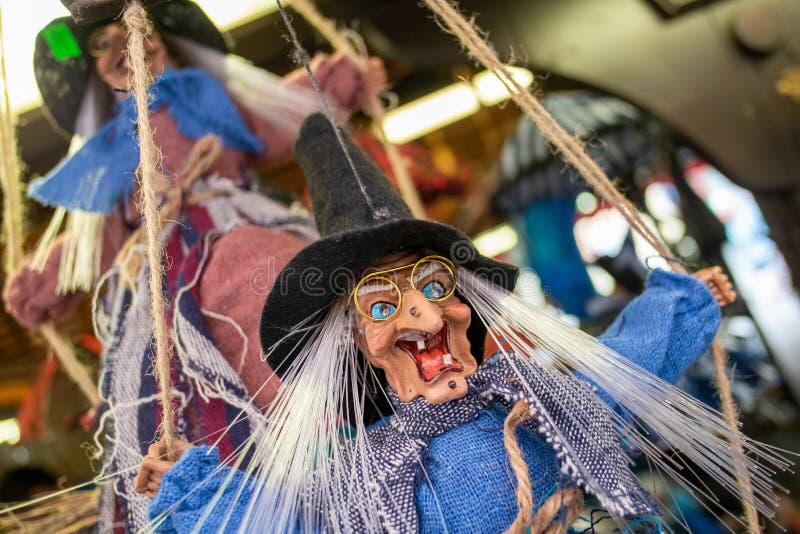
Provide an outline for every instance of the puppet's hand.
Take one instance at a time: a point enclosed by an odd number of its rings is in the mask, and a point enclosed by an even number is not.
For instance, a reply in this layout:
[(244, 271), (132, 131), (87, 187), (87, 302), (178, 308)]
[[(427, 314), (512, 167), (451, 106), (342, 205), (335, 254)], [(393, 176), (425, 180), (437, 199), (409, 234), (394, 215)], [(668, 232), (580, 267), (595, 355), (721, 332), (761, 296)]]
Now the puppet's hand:
[(738, 294), (732, 289), (732, 285), (728, 277), (719, 266), (714, 266), (697, 271), (692, 275), (704, 283), (709, 289), (720, 307), (723, 307), (734, 302)]
[(81, 298), (81, 293), (72, 293), (64, 295), (57, 294), (56, 290), (59, 266), (58, 261), (58, 254), (54, 261), (48, 261), (42, 272), (35, 271), (30, 268), (27, 261), (22, 267), (6, 277), (2, 293), (3, 301), (6, 311), (16, 319), (18, 323), (27, 328), (33, 328), (45, 322), (59, 318), (75, 303)]
[(368, 98), (372, 96), (376, 96), (388, 88), (388, 77), (382, 58), (371, 56), (368, 60), (365, 74), (364, 75), (364, 91)]
[(144, 457), (134, 481), (135, 490), (152, 499), (159, 491), (163, 477), (192, 445), (190, 443), (180, 440), (174, 440), (172, 452), (168, 459), (166, 448), (163, 442), (159, 442), (154, 444), (149, 447), (147, 456)]

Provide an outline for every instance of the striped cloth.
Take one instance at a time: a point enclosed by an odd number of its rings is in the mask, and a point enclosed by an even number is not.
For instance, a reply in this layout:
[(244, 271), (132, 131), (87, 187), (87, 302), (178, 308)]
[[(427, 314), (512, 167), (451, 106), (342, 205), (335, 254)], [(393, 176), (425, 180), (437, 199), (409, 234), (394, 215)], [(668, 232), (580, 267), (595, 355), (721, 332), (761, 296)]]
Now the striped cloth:
[[(183, 439), (195, 443), (217, 444), (223, 459), (231, 459), (263, 419), (261, 413), (254, 407), (241, 379), (214, 344), (200, 309), (198, 287), (212, 242), (235, 228), (250, 225), (291, 233), (309, 241), (317, 236), (310, 221), (260, 194), (243, 191), (227, 178), (211, 177), (196, 183), (192, 193), (218, 193), (209, 200), (184, 207), (180, 220), (165, 229), (162, 242), (165, 250), (165, 289), (168, 305), (166, 318), (173, 343), (172, 382), (177, 394), (174, 402), (177, 430)], [(137, 531), (147, 526), (148, 499), (134, 491), (133, 481), (137, 467), (155, 439), (161, 415), (153, 367), (154, 349), (151, 312), (146, 269), (142, 269), (132, 289), (121, 280), (122, 274), (117, 271), (110, 276), (106, 295), (96, 314), (97, 329), (104, 342), (103, 368), (101, 376), (101, 391), (104, 402), (99, 413), (97, 439), (102, 456), (100, 476), (115, 474), (102, 493), (99, 532)]]

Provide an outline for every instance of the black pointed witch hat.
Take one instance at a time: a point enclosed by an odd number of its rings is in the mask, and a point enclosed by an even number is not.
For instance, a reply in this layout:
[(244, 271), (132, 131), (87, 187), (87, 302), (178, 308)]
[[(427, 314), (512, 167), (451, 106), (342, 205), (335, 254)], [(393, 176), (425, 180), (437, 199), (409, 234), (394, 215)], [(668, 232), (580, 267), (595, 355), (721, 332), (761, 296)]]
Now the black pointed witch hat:
[[(77, 23), (69, 16), (59, 17), (51, 21), (37, 34), (33, 59), (35, 76), (45, 107), (52, 124), (69, 137), (75, 132), (75, 123), (94, 68), (94, 59), (89, 52), (87, 41), (97, 29), (119, 19), (122, 9), (108, 2), (96, 2), (97, 8), (79, 10), (70, 2), (63, 2), (83, 20), (92, 16), (89, 22)], [(158, 29), (168, 34), (186, 38), (224, 53), (228, 52), (228, 45), (224, 36), (198, 5), (190, 0), (171, 0), (147, 3), (147, 13)], [(109, 118), (113, 104), (110, 98), (107, 103)]]
[[(301, 250), (282, 270), (269, 294), (262, 313), (260, 330), (262, 347), (272, 368), (281, 377), (298, 353), (304, 335), (296, 329), (317, 312), (320, 322), (336, 297), (346, 297), (365, 271), (383, 256), (406, 251), (424, 251), (450, 258), (456, 265), (476, 272), (511, 290), (516, 282), (517, 268), (480, 255), (468, 237), (454, 227), (431, 221), (415, 219), (398, 193), (367, 156), (342, 135), (347, 151), (340, 145), (332, 123), (323, 114), (313, 114), (305, 120), (295, 145), (295, 155), (305, 174), (321, 239)], [(481, 362), (486, 329), (474, 313), (468, 335), (474, 357)], [(378, 411), (365, 407), (365, 420), (375, 420), (387, 405), (382, 393), (371, 399)]]

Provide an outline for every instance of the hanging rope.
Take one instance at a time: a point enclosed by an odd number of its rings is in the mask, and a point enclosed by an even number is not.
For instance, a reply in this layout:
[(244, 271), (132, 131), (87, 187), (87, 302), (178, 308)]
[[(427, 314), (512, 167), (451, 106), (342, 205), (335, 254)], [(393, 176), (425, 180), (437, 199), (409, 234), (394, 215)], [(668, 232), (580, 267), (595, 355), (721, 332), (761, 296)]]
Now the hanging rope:
[[(548, 141), (553, 144), (567, 162), (576, 168), (597, 193), (622, 213), (633, 230), (638, 233), (663, 257), (672, 257), (670, 250), (655, 231), (647, 225), (631, 203), (616, 188), (597, 163), (589, 157), (580, 141), (566, 132), (533, 95), (517, 83), (508, 69), (499, 59), (495, 51), (480, 35), (479, 30), (460, 13), (449, 0), (424, 0), (425, 4), (438, 18), (443, 29), (455, 36), (474, 58), (479, 61), (502, 82), (518, 105), (534, 122)], [(734, 431), (738, 433), (737, 410), (731, 392), (730, 382), (725, 372), (728, 355), (716, 339), (711, 350), (715, 361), (717, 385), (720, 395), (722, 410), (727, 423)], [(750, 530), (753, 534), (761, 532), (749, 474), (740, 460), (735, 466), (741, 491), (741, 498)], [(741, 443), (734, 439), (731, 443), (738, 453), (743, 454)], [(679, 265), (674, 265), (677, 272), (686, 273), (685, 269)]]
[[(0, 8), (0, 75), (3, 85), (3, 97), (0, 121), (0, 182), (3, 194), (3, 232), (5, 243), (5, 255), (4, 264), (6, 275), (10, 276), (18, 270), (23, 258), (22, 206), (23, 202), (20, 184), (22, 166), (20, 160), (13, 116), (8, 90), (2, 20), (2, 12)], [(53, 350), (68, 377), (75, 383), (93, 406), (99, 405), (100, 399), (96, 386), (84, 367), (80, 364), (70, 343), (58, 333), (52, 324), (46, 323), (37, 328), (34, 332), (40, 333)]]
[(505, 534), (523, 534), (527, 532), (534, 534), (564, 534), (578, 517), (583, 501), (583, 492), (577, 488), (558, 488), (540, 507), (532, 517), (533, 505), (532, 487), (527, 465), (517, 442), (515, 432), (519, 425), (531, 418), (530, 407), (524, 400), (520, 400), (514, 406), (504, 421), (504, 443), (512, 469), (517, 479), (516, 493), (518, 508), (518, 513), (514, 521), (507, 530)]
[(519, 425), (531, 417), (529, 405), (524, 400), (520, 400), (514, 406), (504, 421), (504, 443), (512, 469), (515, 474), (517, 481), (516, 498), (517, 496), (518, 513), (514, 521), (507, 530), (507, 534), (524, 534), (531, 523), (533, 507), (532, 487), (528, 471), (528, 466), (525, 461), (516, 439), (515, 432)]
[[(424, 208), (407, 168), (396, 146), (388, 141), (384, 128), (384, 107), (377, 95), (368, 90), (365, 106), (365, 112), (372, 117), (375, 127), (376, 135), (383, 146), (397, 181), (398, 190), (411, 211), (415, 218), (422, 219), (427, 218)], [(365, 55), (359, 54), (349, 39), (336, 28), (335, 22), (324, 17), (309, 0), (292, 0), (291, 7), (307, 20), (336, 50), (345, 54), (361, 68), (363, 72), (367, 72), (368, 59)]]
[(149, 119), (148, 90), (150, 79), (144, 51), (144, 41), (153, 29), (139, 0), (132, 0), (125, 10), (123, 19), (128, 29), (128, 60), (130, 67), (131, 91), (135, 100), (137, 115), (137, 131), (139, 139), (140, 159), (137, 175), (141, 189), (149, 273), (149, 286), (156, 352), (154, 364), (162, 411), (162, 418), (159, 433), (168, 454), (172, 454), (172, 444), (175, 433), (170, 372), (171, 348), (165, 317), (166, 306), (162, 285), (162, 253), (160, 243), (162, 224), (157, 205), (158, 199), (158, 184), (160, 177), (160, 153), (155, 144)]

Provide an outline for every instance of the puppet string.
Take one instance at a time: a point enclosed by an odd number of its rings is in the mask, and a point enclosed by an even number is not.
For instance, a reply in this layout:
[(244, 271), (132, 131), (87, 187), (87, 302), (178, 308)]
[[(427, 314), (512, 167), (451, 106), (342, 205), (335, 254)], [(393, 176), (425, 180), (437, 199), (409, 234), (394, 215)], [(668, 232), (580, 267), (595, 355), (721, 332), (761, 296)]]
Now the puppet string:
[(124, 21), (129, 31), (128, 40), (128, 58), (131, 69), (131, 86), (137, 112), (137, 128), (140, 150), (140, 161), (137, 174), (142, 192), (142, 203), (149, 270), (149, 284), (153, 322), (153, 332), (156, 346), (155, 365), (162, 415), (159, 431), (169, 456), (173, 453), (174, 417), (171, 391), (170, 368), (171, 350), (165, 317), (166, 306), (162, 286), (162, 254), (159, 238), (163, 229), (157, 205), (157, 180), (160, 176), (159, 168), (160, 154), (154, 142), (152, 129), (149, 121), (148, 90), (150, 79), (144, 51), (144, 38), (153, 31), (140, 1), (133, 0), (125, 10)]
[[(3, 231), (5, 242), (5, 271), (9, 277), (18, 270), (23, 259), (22, 208), (23, 203), (20, 184), (22, 166), (20, 160), (13, 117), (8, 90), (2, 20), (2, 13), (0, 9), (0, 74), (3, 84), (2, 115), (0, 119), (0, 183), (3, 194)], [(100, 404), (99, 394), (90, 376), (78, 360), (70, 343), (58, 333), (53, 325), (48, 323), (40, 326), (37, 330), (53, 350), (66, 374), (79, 388), (93, 406)]]
[[(368, 88), (365, 109), (366, 113), (372, 117), (375, 127), (376, 135), (383, 146), (395, 177), (399, 191), (415, 218), (422, 219), (427, 218), (425, 210), (407, 167), (396, 146), (388, 140), (384, 128), (384, 108), (378, 96)], [(368, 70), (368, 58), (358, 52), (348, 38), (338, 30), (334, 21), (323, 16), (310, 0), (293, 0), (291, 6), (337, 50), (343, 53), (361, 67), (366, 77)]]
[[(528, 91), (517, 83), (507, 68), (499, 59), (495, 51), (480, 34), (474, 23), (469, 21), (447, 0), (423, 0), (428, 8), (437, 16), (443, 29), (456, 37), (465, 48), (503, 83), (516, 103), (534, 122), (548, 141), (553, 144), (565, 160), (576, 168), (597, 193), (620, 211), (634, 231), (638, 232), (661, 256), (672, 257), (669, 249), (660, 237), (646, 224), (633, 205), (617, 189), (599, 165), (589, 157), (580, 141), (565, 131), (536, 98)], [(738, 430), (736, 408), (730, 389), (730, 383), (725, 373), (727, 355), (717, 339), (712, 346), (722, 410), (727, 423), (734, 431), (734, 436)], [(736, 470), (741, 492), (741, 499), (747, 518), (751, 533), (761, 532), (749, 473), (740, 460), (736, 460)], [(742, 451), (741, 443), (732, 436), (731, 444), (738, 452)], [(675, 270), (682, 273), (686, 272), (681, 265), (676, 265)]]
[(524, 400), (520, 400), (515, 405), (504, 421), (504, 444), (513, 470), (517, 479), (517, 486), (516, 493), (518, 508), (518, 513), (514, 521), (506, 532), (510, 534), (519, 534), (524, 533), (530, 524), (533, 507), (532, 492), (532, 487), (528, 471), (528, 466), (524, 459), (516, 439), (515, 432), (517, 428), (521, 423), (530, 418), (530, 408)]
[(373, 216), (377, 221), (383, 217), (384, 213), (376, 209), (371, 197), (367, 191), (360, 174), (353, 161), (349, 149), (345, 143), (341, 129), (337, 123), (321, 87), (310, 65), (310, 60), (307, 52), (300, 42), (294, 27), (289, 16), (280, 0), (276, 2), (283, 20), (290, 34), (291, 40), (298, 58), (308, 75), (314, 89), (323, 107), (325, 114), (329, 121), (333, 129), (338, 142), (344, 154), (352, 173), (358, 184), (362, 195), (368, 205)]

